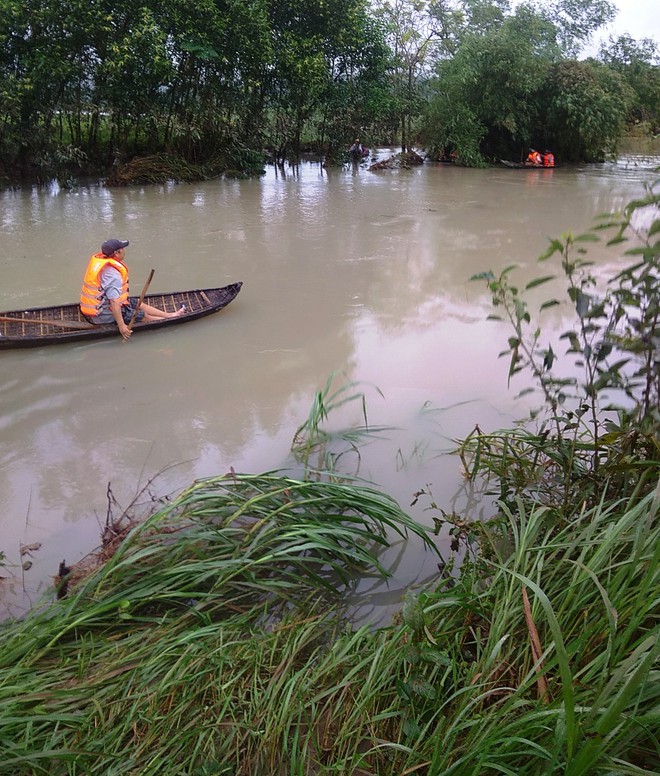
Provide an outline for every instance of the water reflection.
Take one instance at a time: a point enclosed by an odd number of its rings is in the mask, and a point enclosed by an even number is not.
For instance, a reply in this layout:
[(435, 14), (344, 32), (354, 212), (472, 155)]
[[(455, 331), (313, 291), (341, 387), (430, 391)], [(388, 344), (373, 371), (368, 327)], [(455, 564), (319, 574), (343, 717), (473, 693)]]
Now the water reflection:
[[(324, 170), (320, 165), (302, 164), (294, 169), (269, 167), (264, 179), (107, 190), (99, 186), (3, 193), (0, 254), (3, 270), (0, 310), (75, 300), (86, 260), (109, 235), (130, 238), (129, 263), (133, 285), (140, 288), (151, 267), (156, 267), (153, 290), (196, 288), (243, 280), (244, 288), (235, 302), (217, 316), (142, 337), (2, 354), (0, 372), (0, 491), (6, 506), (0, 519), (0, 545), (13, 565), (14, 577), (6, 599), (16, 612), (39, 590), (48, 584), (63, 557), (71, 564), (96, 545), (108, 508), (108, 486), (119, 505), (127, 505), (146, 481), (156, 477), (149, 491), (159, 496), (187, 485), (191, 479), (234, 470), (256, 472), (287, 465), (293, 433), (307, 415), (314, 395), (334, 372), (364, 387), (370, 423), (393, 429), (361, 450), (359, 475), (379, 483), (418, 519), (429, 522), (428, 504), (410, 507), (413, 493), (429, 485), (437, 503), (457, 511), (474, 506), (474, 495), (459, 491), (461, 480), (457, 460), (444, 454), (477, 423), (486, 430), (504, 426), (527, 410), (506, 387), (506, 363), (496, 358), (508, 334), (504, 326), (485, 321), (490, 305), (484, 286), (467, 281), (472, 274), (519, 263), (521, 284), (538, 273), (535, 260), (553, 235), (587, 230), (596, 214), (627, 202), (653, 174), (638, 167), (620, 176), (606, 165), (549, 171), (469, 170), (429, 164), (417, 169), (371, 173), (364, 169)], [(436, 560), (413, 543), (390, 551), (396, 571), (390, 585), (392, 602), (406, 586), (435, 572)], [(19, 545), (42, 541), (29, 573), (20, 570)], [(598, 271), (616, 261), (602, 245), (589, 246)], [(547, 325), (561, 325), (561, 310), (555, 309), (546, 318)], [(368, 589), (372, 607), (379, 608), (382, 591)], [(349, 413), (332, 420), (339, 425), (361, 420)]]

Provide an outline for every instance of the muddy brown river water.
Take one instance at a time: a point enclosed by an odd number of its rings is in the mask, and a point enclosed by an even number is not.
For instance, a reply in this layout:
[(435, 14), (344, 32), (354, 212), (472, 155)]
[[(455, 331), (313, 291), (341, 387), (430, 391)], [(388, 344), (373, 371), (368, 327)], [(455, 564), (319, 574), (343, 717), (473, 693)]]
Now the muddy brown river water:
[[(135, 294), (154, 267), (153, 292), (245, 283), (237, 299), (225, 310), (207, 319), (141, 336), (0, 353), (0, 550), (6, 555), (0, 586), (0, 616), (19, 615), (46, 593), (60, 561), (75, 562), (97, 545), (108, 508), (109, 487), (119, 512), (148, 484), (141, 498), (175, 493), (197, 478), (229, 471), (260, 472), (290, 465), (292, 435), (309, 413), (313, 398), (334, 373), (336, 386), (350, 382), (366, 396), (369, 422), (392, 429), (360, 450), (359, 474), (390, 493), (421, 522), (433, 525), (427, 500), (410, 507), (415, 492), (427, 487), (441, 508), (480, 511), (463, 486), (458, 460), (447, 452), (478, 423), (485, 430), (503, 427), (526, 414), (529, 405), (515, 397), (523, 382), (507, 390), (507, 363), (496, 356), (506, 346), (507, 329), (486, 320), (490, 307), (483, 285), (468, 282), (474, 273), (518, 263), (521, 284), (540, 273), (535, 260), (553, 236), (589, 229), (596, 214), (619, 208), (651, 181), (660, 155), (627, 153), (616, 163), (549, 170), (470, 170), (428, 163), (413, 170), (369, 172), (365, 167), (326, 170), (312, 163), (280, 171), (270, 166), (262, 179), (109, 189), (96, 184), (65, 191), (56, 186), (0, 193), (0, 308), (4, 310), (76, 301), (87, 259), (109, 236), (131, 240), (126, 257)], [(438, 560), (411, 542), (395, 545), (387, 555), (394, 574), (388, 585), (363, 585), (354, 604), (360, 615), (378, 621), (396, 605), (404, 589), (436, 572)], [(332, 427), (361, 421), (357, 403), (330, 417)], [(589, 252), (603, 271), (617, 262), (617, 254), (596, 245)], [(357, 466), (357, 456), (345, 457), (347, 471)], [(41, 546), (21, 555), (26, 545)]]

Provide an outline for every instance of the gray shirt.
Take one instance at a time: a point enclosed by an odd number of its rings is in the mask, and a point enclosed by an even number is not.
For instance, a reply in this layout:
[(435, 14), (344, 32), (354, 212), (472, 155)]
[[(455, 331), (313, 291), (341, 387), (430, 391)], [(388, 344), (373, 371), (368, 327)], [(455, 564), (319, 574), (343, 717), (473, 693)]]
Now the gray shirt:
[(117, 299), (121, 296), (122, 288), (122, 277), (119, 271), (110, 265), (106, 265), (102, 270), (99, 276), (99, 281), (102, 293), (99, 314), (89, 319), (96, 323), (110, 323), (114, 322), (114, 318), (110, 309), (109, 299)]

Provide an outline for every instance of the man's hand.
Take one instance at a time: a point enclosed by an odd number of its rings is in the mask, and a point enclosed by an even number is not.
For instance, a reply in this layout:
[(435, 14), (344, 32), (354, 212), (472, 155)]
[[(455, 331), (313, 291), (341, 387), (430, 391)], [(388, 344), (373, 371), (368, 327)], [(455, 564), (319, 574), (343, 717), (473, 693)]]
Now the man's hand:
[(117, 299), (110, 299), (109, 301), (110, 309), (117, 324), (120, 333), (124, 340), (128, 340), (132, 334), (132, 330), (128, 328), (127, 324), (124, 322), (121, 309), (121, 305)]

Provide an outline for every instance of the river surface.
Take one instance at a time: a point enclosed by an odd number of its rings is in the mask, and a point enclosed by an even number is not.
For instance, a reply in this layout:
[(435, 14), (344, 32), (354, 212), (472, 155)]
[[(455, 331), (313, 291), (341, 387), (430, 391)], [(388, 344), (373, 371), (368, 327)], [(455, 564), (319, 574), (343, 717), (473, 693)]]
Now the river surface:
[[(597, 214), (621, 207), (653, 179), (659, 156), (632, 154), (608, 164), (550, 170), (466, 169), (427, 163), (415, 169), (369, 172), (365, 166), (326, 170), (316, 163), (268, 170), (262, 179), (108, 189), (97, 184), (64, 191), (56, 186), (0, 193), (0, 311), (76, 301), (87, 259), (110, 236), (131, 240), (125, 256), (136, 295), (153, 267), (152, 292), (218, 286), (240, 280), (245, 284), (237, 299), (221, 313), (183, 326), (90, 343), (0, 353), (0, 549), (6, 556), (0, 587), (0, 616), (18, 616), (47, 593), (61, 560), (73, 564), (98, 545), (111, 500), (115, 517), (135, 499), (141, 503), (179, 491), (195, 479), (229, 472), (260, 472), (291, 466), (290, 447), (296, 428), (307, 418), (316, 392), (334, 375), (334, 387), (355, 384), (347, 393), (364, 392), (369, 423), (392, 429), (340, 462), (345, 470), (377, 483), (423, 524), (433, 525), (429, 497), (411, 506), (416, 491), (429, 489), (438, 508), (480, 514), (463, 482), (458, 459), (447, 452), (476, 426), (492, 431), (525, 416), (533, 399), (515, 399), (524, 382), (507, 389), (507, 359), (498, 359), (509, 332), (486, 318), (491, 309), (483, 284), (468, 281), (476, 273), (518, 263), (521, 285), (541, 273), (536, 261), (552, 237), (588, 230)], [(386, 558), (394, 573), (388, 585), (363, 584), (353, 604), (360, 617), (379, 621), (397, 604), (404, 589), (432, 577), (438, 560), (413, 541), (395, 545)], [(360, 405), (354, 401), (329, 416), (330, 429), (362, 422)], [(588, 249), (598, 269), (615, 264), (619, 254), (598, 245)], [(448, 537), (436, 537), (442, 553), (449, 555)]]

